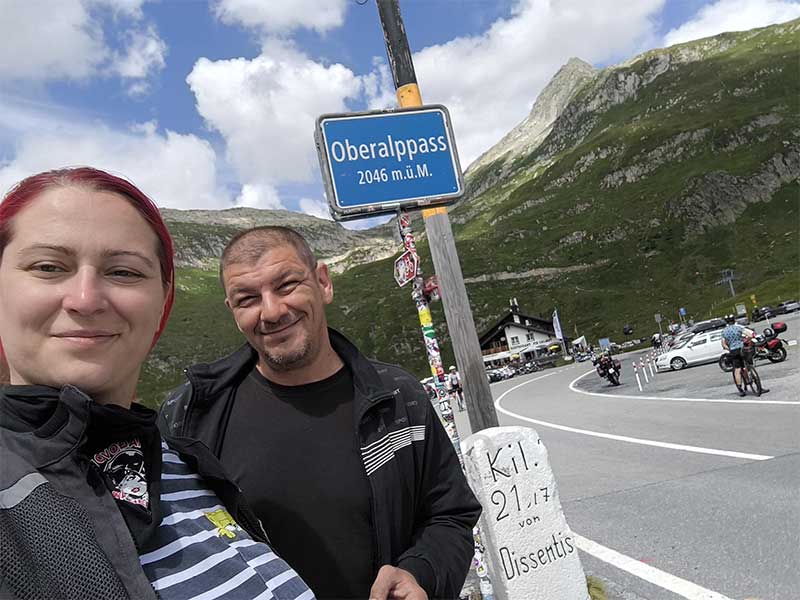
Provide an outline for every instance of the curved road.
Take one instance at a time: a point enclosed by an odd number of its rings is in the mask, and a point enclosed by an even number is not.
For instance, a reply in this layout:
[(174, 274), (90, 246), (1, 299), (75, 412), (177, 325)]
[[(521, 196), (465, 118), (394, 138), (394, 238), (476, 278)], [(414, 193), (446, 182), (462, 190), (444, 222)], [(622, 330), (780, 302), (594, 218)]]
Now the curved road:
[[(611, 598), (628, 600), (689, 598), (693, 600), (789, 600), (800, 598), (800, 390), (797, 346), (792, 347), (787, 362), (758, 368), (771, 392), (759, 398), (739, 398), (727, 375), (713, 365), (659, 374), (640, 393), (632, 378), (631, 355), (623, 356), (623, 385), (613, 389), (595, 374), (589, 362), (492, 384), (500, 425), (521, 425), (535, 428), (547, 448), (568, 523), (581, 539), (583, 569), (603, 580)], [(470, 433), (465, 413), (457, 413), (456, 420), (462, 439)]]

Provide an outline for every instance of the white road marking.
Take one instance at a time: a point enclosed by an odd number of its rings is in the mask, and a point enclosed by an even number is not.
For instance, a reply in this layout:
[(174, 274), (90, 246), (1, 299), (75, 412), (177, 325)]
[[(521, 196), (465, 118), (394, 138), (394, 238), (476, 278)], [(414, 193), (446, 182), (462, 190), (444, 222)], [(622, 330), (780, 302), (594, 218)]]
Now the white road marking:
[(628, 395), (587, 391), (579, 389), (576, 384), (579, 380), (588, 375), (597, 372), (593, 370), (580, 375), (569, 384), (569, 389), (575, 392), (587, 395), (602, 397), (664, 401), (681, 402), (723, 403), (744, 404), (771, 405), (789, 405), (800, 406), (800, 401), (755, 400), (721, 399), (682, 398), (636, 395)]
[(505, 409), (500, 404), (503, 398), (511, 392), (521, 387), (557, 373), (553, 372), (524, 382), (507, 390), (500, 395), (495, 402), (496, 410), (514, 418), (543, 426), (573, 433), (625, 442), (683, 451), (751, 460), (768, 460), (775, 457), (766, 455), (755, 454), (686, 445), (624, 436), (576, 428), (531, 418)]
[(715, 592), (651, 566), (581, 536), (573, 532), (579, 549), (615, 567), (689, 600), (731, 600), (730, 598), (719, 593)]

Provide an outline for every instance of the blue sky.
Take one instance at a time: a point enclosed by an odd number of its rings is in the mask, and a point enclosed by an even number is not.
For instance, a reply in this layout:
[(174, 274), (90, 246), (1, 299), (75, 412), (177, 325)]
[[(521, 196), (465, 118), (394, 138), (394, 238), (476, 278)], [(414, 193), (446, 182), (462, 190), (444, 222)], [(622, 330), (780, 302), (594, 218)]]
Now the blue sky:
[[(318, 114), (394, 106), (393, 92), (374, 0), (260, 0), (3, 0), (4, 17), (0, 23), (0, 186), (4, 191), (21, 178), (38, 171), (66, 165), (90, 164), (128, 176), (163, 206), (178, 208), (225, 208), (239, 205), (297, 210), (325, 217), (327, 212), (312, 138), (314, 119)], [(800, 17), (800, 2), (789, 0), (576, 0), (400, 0), (424, 101), (446, 104), (452, 113), (462, 164), (466, 166), (526, 116), (539, 91), (566, 60), (575, 55), (599, 67), (614, 64), (649, 49), (731, 30), (741, 30)]]

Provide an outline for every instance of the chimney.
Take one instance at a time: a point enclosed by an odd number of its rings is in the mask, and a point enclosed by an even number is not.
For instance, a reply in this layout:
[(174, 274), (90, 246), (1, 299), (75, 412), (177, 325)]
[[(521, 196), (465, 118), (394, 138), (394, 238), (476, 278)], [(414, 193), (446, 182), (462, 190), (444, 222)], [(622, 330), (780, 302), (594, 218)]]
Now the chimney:
[(510, 309), (512, 313), (518, 313), (519, 311), (519, 306), (516, 298), (513, 298), (509, 300), (510, 305)]

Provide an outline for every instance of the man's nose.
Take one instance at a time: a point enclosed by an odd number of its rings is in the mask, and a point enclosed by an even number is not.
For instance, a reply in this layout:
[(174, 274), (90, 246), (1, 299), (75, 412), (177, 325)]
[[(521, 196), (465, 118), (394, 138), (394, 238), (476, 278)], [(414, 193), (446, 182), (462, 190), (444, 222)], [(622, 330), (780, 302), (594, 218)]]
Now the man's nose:
[(261, 297), (260, 312), (260, 319), (262, 322), (275, 323), (279, 322), (283, 316), (287, 313), (287, 308), (284, 302), (275, 295), (269, 292), (265, 292)]
[(84, 315), (94, 314), (105, 310), (108, 304), (108, 299), (106, 295), (103, 277), (94, 268), (80, 268), (74, 276), (67, 281), (62, 301), (63, 308), (69, 311)]

